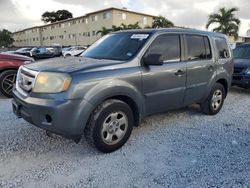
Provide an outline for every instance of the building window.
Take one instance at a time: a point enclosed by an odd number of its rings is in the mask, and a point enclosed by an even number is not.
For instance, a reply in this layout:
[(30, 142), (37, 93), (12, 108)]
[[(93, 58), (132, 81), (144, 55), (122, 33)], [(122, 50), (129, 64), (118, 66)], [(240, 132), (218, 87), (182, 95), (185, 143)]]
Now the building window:
[(92, 22), (93, 22), (97, 21), (98, 17), (97, 15), (93, 16), (92, 17)]
[(69, 28), (71, 25), (70, 21), (68, 24)]
[(76, 21), (75, 20), (71, 23), (76, 24)]
[(143, 17), (143, 24), (146, 25), (148, 24), (148, 20), (147, 17)]
[(92, 31), (92, 36), (95, 36), (96, 34), (96, 32), (94, 31)]
[(126, 13), (122, 13), (122, 20), (126, 20), (127, 18), (127, 14)]
[(110, 19), (110, 12), (106, 12), (104, 13), (103, 14), (103, 19)]
[(85, 24), (88, 24), (88, 18), (85, 19)]

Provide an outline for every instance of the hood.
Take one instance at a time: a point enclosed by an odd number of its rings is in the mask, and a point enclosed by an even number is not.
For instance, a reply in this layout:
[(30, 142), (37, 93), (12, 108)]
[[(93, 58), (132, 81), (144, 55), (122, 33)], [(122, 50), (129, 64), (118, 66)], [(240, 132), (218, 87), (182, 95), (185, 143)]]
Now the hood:
[(69, 73), (79, 71), (88, 70), (96, 68), (108, 66), (122, 63), (121, 61), (117, 61), (102, 59), (104, 60), (93, 59), (81, 57), (70, 57), (64, 58), (60, 57), (58, 58), (54, 58), (47, 60), (43, 60), (43, 61), (32, 64), (25, 65), (27, 68), (32, 70), (39, 71), (58, 72), (64, 72)]
[(234, 62), (235, 66), (240, 67), (250, 67), (250, 59), (234, 59)]
[(25, 61), (33, 61), (33, 59), (26, 56), (19, 55), (13, 54), (0, 54), (0, 59), (14, 60)]

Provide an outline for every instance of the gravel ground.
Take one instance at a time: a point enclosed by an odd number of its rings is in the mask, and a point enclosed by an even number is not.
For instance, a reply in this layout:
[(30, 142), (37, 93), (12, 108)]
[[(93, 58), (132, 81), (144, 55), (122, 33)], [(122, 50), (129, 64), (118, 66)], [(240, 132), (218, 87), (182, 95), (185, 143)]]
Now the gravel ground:
[(102, 154), (89, 147), (84, 139), (78, 144), (60, 137), (52, 138), (47, 137), (43, 131), (15, 117), (12, 113), (10, 100), (0, 96), (0, 187), (53, 187), (57, 188), (64, 187), (158, 187), (250, 187), (250, 91), (234, 88), (230, 93), (221, 112), (216, 116), (212, 117), (203, 115), (199, 112), (198, 106), (194, 105), (184, 109), (146, 118), (140, 127), (135, 128), (129, 141), (122, 149), (110, 154)]

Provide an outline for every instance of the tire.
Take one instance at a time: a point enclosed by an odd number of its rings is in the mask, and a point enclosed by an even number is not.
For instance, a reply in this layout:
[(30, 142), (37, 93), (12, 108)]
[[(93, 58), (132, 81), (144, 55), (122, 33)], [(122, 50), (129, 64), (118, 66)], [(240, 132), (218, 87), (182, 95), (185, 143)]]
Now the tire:
[(98, 150), (104, 153), (109, 153), (119, 149), (124, 145), (129, 138), (133, 129), (134, 121), (133, 113), (129, 105), (119, 100), (111, 99), (106, 101), (97, 107), (91, 116), (87, 125), (84, 132), (86, 138), (88, 143), (93, 146)]
[(16, 80), (17, 70), (7, 70), (3, 72), (0, 76), (0, 90), (3, 95), (9, 98), (12, 98), (12, 91), (13, 87), (15, 84)]
[(209, 94), (207, 99), (202, 103), (201, 104), (201, 110), (204, 114), (209, 115), (216, 115), (221, 109), (224, 103), (225, 95), (225, 89), (223, 85), (219, 83), (216, 83), (213, 87)]

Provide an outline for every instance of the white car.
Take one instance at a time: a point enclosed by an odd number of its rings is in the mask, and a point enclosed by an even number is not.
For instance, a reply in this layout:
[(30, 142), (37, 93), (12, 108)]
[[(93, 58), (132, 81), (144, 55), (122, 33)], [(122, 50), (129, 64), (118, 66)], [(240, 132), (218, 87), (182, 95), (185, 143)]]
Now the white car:
[(72, 47), (69, 51), (65, 51), (63, 54), (64, 57), (69, 56), (78, 56), (79, 55), (87, 49), (87, 47), (85, 46), (75, 46), (77, 47)]

